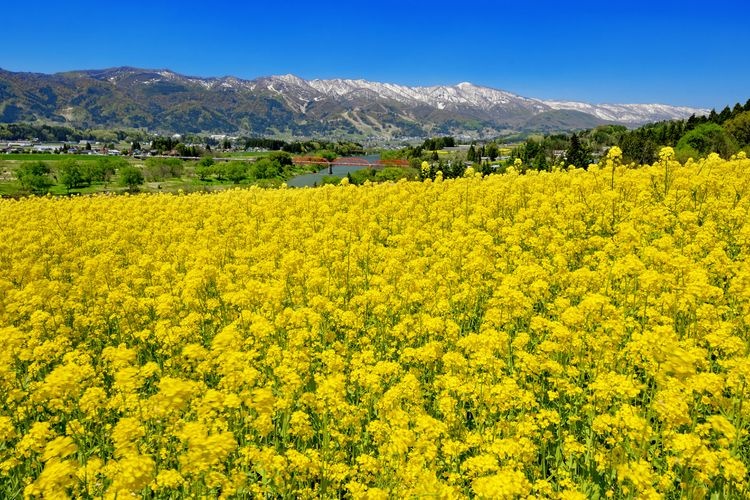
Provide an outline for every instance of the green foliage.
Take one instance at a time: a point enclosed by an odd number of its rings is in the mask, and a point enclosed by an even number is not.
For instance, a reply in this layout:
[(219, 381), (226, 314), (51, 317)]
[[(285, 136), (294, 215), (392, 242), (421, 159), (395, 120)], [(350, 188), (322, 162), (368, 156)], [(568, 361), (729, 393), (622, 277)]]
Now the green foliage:
[(128, 187), (129, 191), (133, 191), (144, 183), (144, 176), (142, 170), (136, 167), (128, 165), (119, 170), (120, 185)]
[(284, 168), (293, 166), (293, 162), (292, 157), (289, 153), (282, 151), (273, 152), (268, 155), (267, 158), (272, 161), (278, 163), (280, 167)]
[(195, 168), (195, 173), (201, 181), (206, 181), (210, 179), (210, 177), (214, 175), (216, 171), (215, 162), (213, 158), (209, 156), (204, 156), (197, 164)]
[(412, 158), (414, 156), (406, 154), (410, 148), (401, 148), (403, 149), (391, 150), (385, 150), (380, 152), (380, 159), (383, 160), (404, 159), (408, 158)]
[(379, 182), (396, 181), (403, 178), (411, 180), (415, 180), (419, 178), (419, 170), (414, 168), (391, 167), (387, 167), (382, 169), (367, 168), (350, 173), (348, 177), (352, 184), (361, 185), (366, 181), (375, 182)]
[(627, 132), (627, 127), (620, 125), (607, 125), (603, 126), (599, 126), (592, 130), (587, 134), (592, 143), (602, 147), (609, 147), (618, 144), (623, 134)]
[(89, 169), (84, 175), (93, 181), (105, 182), (105, 184), (111, 180), (115, 173), (117, 171), (129, 165), (128, 161), (123, 158), (117, 157), (101, 157), (92, 165), (85, 165)]
[(652, 164), (657, 158), (658, 147), (656, 141), (647, 134), (635, 132), (623, 136), (621, 140), (620, 145), (623, 155), (624, 161), (639, 164)]
[(422, 143), (422, 149), (431, 151), (436, 150), (443, 149), (447, 147), (455, 147), (455, 138), (448, 136), (444, 137), (438, 137), (427, 139)]
[(498, 145), (493, 142), (487, 145), (485, 151), (487, 157), (489, 157), (490, 161), (493, 161), (498, 157), (499, 153)]
[(337, 176), (323, 176), (322, 180), (321, 181), (321, 185), (337, 185), (341, 182), (341, 178)]
[(90, 184), (91, 180), (87, 170), (82, 167), (74, 158), (67, 158), (58, 163), (57, 168), (59, 181), (65, 186), (68, 191), (85, 186)]
[(333, 150), (337, 155), (342, 156), (351, 156), (364, 154), (364, 150), (361, 144), (354, 142), (346, 142), (340, 141), (333, 145)]
[(586, 169), (592, 161), (591, 152), (589, 148), (581, 142), (577, 134), (573, 133), (570, 140), (570, 144), (565, 154), (565, 158), (566, 164)]
[[(281, 180), (287, 172), (291, 169), (291, 165), (282, 167), (280, 161), (286, 162), (285, 156), (280, 156), (273, 159), (267, 157), (262, 158), (253, 163), (249, 163), (241, 161), (230, 161), (218, 163), (208, 167), (205, 163), (199, 164), (196, 168), (196, 174), (203, 181), (209, 180), (213, 177), (219, 180), (229, 180), (235, 184), (239, 184), (246, 180), (254, 181), (274, 179)], [(291, 164), (291, 157), (288, 162)]]
[(624, 161), (639, 164), (650, 164), (656, 161), (658, 149), (663, 146), (671, 146), (675, 148), (678, 159), (685, 160), (689, 157), (700, 157), (714, 151), (725, 157), (737, 151), (737, 142), (741, 147), (748, 136), (743, 132), (744, 128), (742, 124), (745, 119), (741, 115), (748, 110), (749, 101), (744, 107), (738, 103), (731, 109), (727, 105), (719, 114), (714, 110), (707, 116), (697, 116), (693, 115), (686, 120), (674, 120), (648, 124), (631, 131), (625, 131), (620, 134), (619, 141), (612, 144), (606, 144), (609, 140), (601, 141), (603, 137), (594, 135), (597, 143), (606, 146), (617, 144), (622, 148)]
[(712, 152), (715, 152), (726, 158), (738, 150), (737, 143), (729, 133), (721, 126), (715, 123), (705, 123), (698, 126), (683, 136), (677, 144), (676, 149), (677, 159), (683, 160), (689, 157), (705, 156)]
[(174, 148), (178, 155), (184, 157), (198, 157), (203, 154), (203, 150), (197, 146), (193, 145), (188, 146), (188, 145), (182, 143), (178, 143)]
[(63, 141), (76, 142), (83, 141), (119, 142), (126, 139), (130, 142), (146, 140), (146, 134), (142, 131), (135, 129), (92, 129), (82, 130), (65, 126), (42, 124), (18, 123), (2, 123), (0, 127), (0, 140), (38, 140), (44, 142), (59, 142)]
[(282, 171), (282, 167), (277, 161), (267, 158), (263, 158), (252, 164), (252, 174), (255, 179), (268, 179), (280, 177)]
[(214, 165), (215, 163), (213, 157), (209, 156), (206, 156), (202, 157), (198, 164), (198, 165), (206, 167), (210, 167)]
[[(560, 162), (563, 152), (569, 149), (571, 141), (571, 137), (565, 134), (556, 133), (548, 135), (532, 135), (527, 137), (523, 143), (511, 149), (510, 154), (499, 168), (489, 169), (483, 165), (482, 174), (503, 172), (518, 159), (522, 162), (521, 172), (529, 169), (538, 170), (550, 170), (553, 165)], [(585, 144), (586, 149), (590, 151), (588, 144), (591, 139), (584, 133), (576, 135), (580, 145)]]
[(38, 139), (45, 142), (60, 141), (78, 141), (86, 138), (83, 132), (68, 127), (45, 125), (34, 125), (23, 123), (11, 123), (7, 124), (0, 124), (0, 139), (4, 140), (23, 139), (27, 140)]
[(195, 173), (201, 181), (206, 181), (210, 180), (210, 178), (216, 174), (216, 168), (213, 166), (209, 166), (198, 164), (195, 168)]
[(353, 142), (345, 142), (341, 141), (335, 142), (315, 140), (311, 141), (285, 143), (279, 148), (286, 152), (294, 154), (303, 154), (328, 150), (333, 152), (340, 156), (350, 156), (356, 154), (362, 154), (364, 151), (361, 144)]
[(323, 158), (330, 162), (334, 161), (338, 156), (334, 151), (324, 150), (320, 152), (319, 151), (318, 155)]
[(526, 157), (524, 163), (534, 169), (539, 170), (549, 170), (548, 154), (544, 147), (543, 142), (538, 142), (533, 139), (529, 139), (526, 144)]
[(730, 133), (739, 144), (743, 146), (750, 145), (750, 111), (745, 111), (740, 113), (739, 113), (724, 124), (724, 128)]
[(22, 163), (16, 171), (16, 176), (23, 189), (31, 191), (38, 194), (45, 192), (54, 185), (54, 180), (50, 177), (51, 169), (47, 163), (40, 161), (35, 161)]
[(386, 167), (376, 173), (375, 178), (375, 182), (396, 181), (401, 179), (414, 180), (418, 178), (418, 172), (411, 168), (393, 167)]
[(184, 169), (184, 161), (178, 158), (148, 158), (145, 162), (145, 170), (144, 174), (146, 179), (150, 181), (162, 181), (169, 178), (179, 178), (182, 176)]
[(179, 144), (179, 140), (175, 139), (171, 137), (164, 137), (158, 136), (153, 138), (151, 144), (151, 150), (156, 153), (161, 154), (168, 152), (172, 150)]
[(223, 166), (223, 171), (226, 178), (236, 184), (240, 183), (244, 180), (248, 178), (248, 164), (244, 162), (232, 161)]
[(266, 149), (271, 150), (279, 150), (287, 144), (285, 141), (276, 139), (260, 138), (255, 137), (245, 139), (245, 149), (258, 148)]

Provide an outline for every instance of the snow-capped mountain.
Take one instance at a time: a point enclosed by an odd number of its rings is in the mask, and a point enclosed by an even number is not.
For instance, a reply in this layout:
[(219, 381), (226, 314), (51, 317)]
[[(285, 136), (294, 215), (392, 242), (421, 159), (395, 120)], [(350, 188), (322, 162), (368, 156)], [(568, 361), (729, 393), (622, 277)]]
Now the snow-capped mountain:
[(122, 67), (102, 70), (78, 71), (49, 75), (0, 71), (0, 122), (42, 119), (70, 123), (77, 126), (123, 126), (182, 132), (241, 132), (257, 134), (331, 135), (418, 136), (441, 134), (495, 135), (506, 132), (564, 130), (592, 127), (604, 123), (617, 123), (633, 126), (648, 122), (683, 118), (708, 112), (704, 109), (653, 104), (591, 104), (579, 102), (549, 101), (524, 97), (508, 92), (465, 82), (454, 85), (416, 87), (351, 79), (306, 80), (293, 75), (272, 76), (246, 80), (234, 77), (206, 78), (185, 76), (168, 70), (150, 70)]
[(490, 112), (516, 107), (534, 113), (539, 113), (552, 110), (570, 110), (583, 112), (607, 121), (631, 124), (639, 124), (652, 121), (685, 118), (693, 114), (705, 114), (709, 110), (687, 107), (679, 107), (660, 104), (592, 104), (570, 101), (553, 101), (527, 98), (504, 91), (463, 82), (453, 86), (412, 87), (395, 84), (356, 80), (339, 79), (307, 81), (293, 75), (269, 77), (271, 82), (285, 82), (287, 90), (312, 88), (330, 98), (346, 98), (368, 92), (376, 98), (393, 100), (406, 105), (416, 105), (423, 104), (438, 109), (461, 109), (470, 108)]
[(603, 120), (628, 124), (638, 124), (662, 120), (680, 119), (688, 117), (693, 114), (698, 115), (708, 114), (709, 110), (689, 107), (658, 104), (590, 104), (578, 102), (546, 100), (541, 102), (553, 109), (560, 110), (574, 110), (593, 115)]

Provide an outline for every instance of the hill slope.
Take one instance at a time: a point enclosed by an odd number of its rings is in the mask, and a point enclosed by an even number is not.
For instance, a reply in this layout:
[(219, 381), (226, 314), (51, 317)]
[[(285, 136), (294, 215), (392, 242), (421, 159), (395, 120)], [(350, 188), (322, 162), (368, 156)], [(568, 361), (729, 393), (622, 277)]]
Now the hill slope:
[(67, 123), (79, 127), (142, 127), (165, 132), (241, 132), (266, 135), (289, 134), (301, 136), (334, 135), (393, 137), (445, 134), (495, 135), (505, 132), (566, 130), (584, 128), (604, 123), (619, 123), (632, 126), (653, 121), (688, 117), (692, 114), (704, 114), (707, 110), (654, 104), (599, 105), (584, 103), (531, 99), (500, 90), (464, 83), (453, 86), (414, 87), (361, 80), (305, 80), (293, 75), (274, 76), (245, 80), (233, 77), (211, 78), (190, 77), (169, 71), (122, 67), (100, 70), (76, 71), (54, 74), (20, 73), (0, 70), (0, 122), (34, 121), (38, 120)]

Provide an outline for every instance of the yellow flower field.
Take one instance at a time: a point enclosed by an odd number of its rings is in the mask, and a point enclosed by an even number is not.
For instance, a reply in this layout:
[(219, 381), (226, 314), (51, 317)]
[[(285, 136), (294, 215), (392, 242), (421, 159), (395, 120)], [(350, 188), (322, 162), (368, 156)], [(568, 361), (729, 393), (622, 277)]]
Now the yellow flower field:
[(717, 156), (680, 166), (666, 148), (657, 164), (638, 168), (621, 167), (616, 148), (600, 166), (563, 172), (468, 176), (464, 179), (295, 190), (238, 190), (214, 194), (36, 198), (0, 201), (0, 484), (3, 497), (179, 498), (183, 497), (522, 498), (747, 498), (750, 407), (750, 161), (742, 155), (726, 162)]

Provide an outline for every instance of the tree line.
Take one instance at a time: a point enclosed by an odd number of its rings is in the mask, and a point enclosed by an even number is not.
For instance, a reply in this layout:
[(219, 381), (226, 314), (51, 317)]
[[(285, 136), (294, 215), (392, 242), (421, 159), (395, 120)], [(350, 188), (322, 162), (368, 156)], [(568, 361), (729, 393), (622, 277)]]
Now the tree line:
[(726, 158), (742, 149), (750, 147), (750, 99), (743, 105), (737, 103), (731, 108), (727, 105), (720, 113), (713, 110), (706, 116), (693, 115), (685, 120), (664, 121), (646, 125), (622, 134), (618, 144), (622, 149), (625, 160), (640, 163), (651, 163), (656, 160), (659, 148), (663, 146), (674, 147), (678, 159), (684, 161), (691, 157), (697, 158), (711, 152), (715, 152)]
[(2, 123), (0, 127), (0, 140), (6, 141), (19, 140), (38, 140), (44, 142), (63, 142), (98, 141), (103, 143), (125, 141), (146, 141), (150, 135), (145, 132), (135, 129), (123, 130), (117, 129), (113, 130), (95, 129), (81, 130), (69, 127), (58, 125), (19, 123)]
[(726, 159), (741, 150), (750, 151), (750, 100), (743, 105), (738, 103), (731, 107), (727, 106), (720, 113), (713, 110), (706, 116), (693, 115), (686, 119), (655, 122), (630, 130), (620, 125), (605, 125), (571, 134), (554, 134), (531, 136), (514, 148), (506, 165), (512, 164), (519, 158), (524, 168), (546, 170), (556, 164), (573, 165), (583, 168), (595, 161), (609, 148), (616, 145), (621, 148), (625, 163), (650, 164), (656, 161), (661, 147), (667, 146), (674, 147), (677, 159), (684, 162), (690, 157), (697, 159), (714, 151)]

